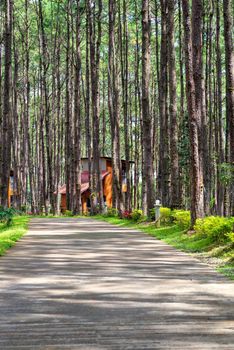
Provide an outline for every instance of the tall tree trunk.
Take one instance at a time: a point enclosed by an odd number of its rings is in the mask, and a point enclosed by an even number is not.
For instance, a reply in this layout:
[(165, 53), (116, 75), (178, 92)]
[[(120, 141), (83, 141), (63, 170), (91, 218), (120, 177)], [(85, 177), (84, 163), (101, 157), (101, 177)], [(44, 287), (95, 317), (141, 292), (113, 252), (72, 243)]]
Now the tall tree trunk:
[(39, 16), (41, 35), (42, 62), (43, 72), (42, 76), (43, 88), (44, 106), (45, 120), (46, 142), (47, 167), (48, 171), (48, 186), (49, 202), (51, 205), (52, 212), (54, 213), (54, 198), (53, 191), (54, 193), (53, 185), (52, 162), (51, 148), (50, 145), (51, 141), (50, 122), (50, 114), (49, 99), (47, 81), (48, 62), (47, 61), (47, 43), (44, 25), (44, 19), (42, 7), (42, 2), (43, 1), (39, 0)]
[(167, 17), (168, 21), (168, 55), (169, 77), (169, 85), (170, 107), (170, 148), (171, 170), (171, 201), (170, 206), (173, 208), (177, 208), (180, 206), (179, 193), (179, 170), (178, 147), (178, 137), (177, 114), (177, 107), (176, 84), (176, 65), (175, 56), (174, 33), (174, 22), (175, 8), (175, 4), (174, 0), (168, 0), (168, 13)]
[(96, 30), (94, 9), (90, 0), (88, 0), (88, 9), (89, 13), (88, 17), (89, 23), (90, 53), (90, 63), (91, 83), (92, 105), (92, 115), (93, 129), (96, 131), (92, 133), (93, 139), (93, 166), (92, 170), (93, 184), (93, 193), (96, 199), (96, 203), (94, 203), (97, 211), (102, 212), (104, 204), (103, 201), (103, 195), (102, 180), (100, 168), (100, 152), (99, 121), (100, 117), (99, 98), (99, 76), (100, 54), (101, 34), (101, 28), (102, 1), (98, 0), (98, 17), (97, 34), (97, 38), (95, 41), (95, 28)]
[(25, 134), (27, 145), (26, 144), (27, 150), (27, 163), (29, 180), (30, 196), (31, 213), (35, 214), (35, 200), (33, 182), (33, 168), (32, 161), (33, 161), (31, 152), (30, 129), (30, 92), (29, 69), (30, 58), (29, 45), (29, 31), (28, 8), (28, 0), (25, 0)]
[(189, 11), (189, 0), (182, 0), (183, 13), (184, 31), (185, 53), (186, 79), (186, 83), (187, 101), (189, 117), (190, 139), (191, 165), (191, 222), (192, 228), (196, 221), (196, 219), (204, 216), (204, 201), (203, 192), (202, 173), (200, 168), (199, 149), (199, 132), (198, 128), (199, 118), (199, 112), (197, 108), (196, 99), (196, 95), (194, 79), (193, 63), (192, 40), (191, 27), (191, 23)]
[(120, 215), (123, 208), (123, 204), (121, 182), (121, 175), (122, 171), (120, 155), (120, 138), (119, 129), (120, 125), (119, 96), (119, 76), (118, 68), (116, 62), (115, 39), (115, 31), (116, 9), (116, 0), (109, 0), (109, 46), (108, 75), (108, 104), (109, 112), (111, 123), (112, 145), (112, 151), (113, 173), (113, 195), (115, 202), (116, 207)]
[(75, 82), (74, 105), (74, 129), (75, 137), (74, 144), (75, 166), (75, 199), (74, 214), (80, 214), (82, 210), (81, 203), (81, 125), (80, 94), (80, 86), (81, 64), (80, 41), (80, 2), (81, 1), (77, 0), (76, 31), (76, 47), (75, 70)]
[[(125, 195), (125, 209), (130, 211), (130, 194), (131, 196), (130, 187), (130, 165), (129, 161), (130, 161), (129, 138), (129, 127), (128, 104), (129, 103), (128, 96), (128, 85), (129, 65), (129, 61), (128, 54), (129, 56), (128, 43), (128, 32), (127, 13), (127, 9), (126, 0), (123, 0), (123, 38), (124, 48), (122, 48), (122, 35), (120, 39), (121, 41), (121, 56), (122, 86), (123, 102), (124, 124), (124, 142), (125, 146), (126, 174), (126, 185), (127, 187)], [(120, 20), (119, 22), (121, 22), (121, 18)]]
[(149, 0), (143, 0), (142, 3), (142, 109), (143, 131), (143, 178), (145, 189), (143, 201), (143, 209), (144, 215), (150, 216), (150, 209), (152, 209), (154, 205), (154, 197), (153, 174), (152, 144), (151, 141), (151, 127), (152, 127), (150, 111), (149, 106), (149, 93), (150, 71), (150, 23), (149, 4)]
[(167, 72), (168, 64), (167, 35), (167, 26), (166, 28), (167, 20), (167, 0), (161, 0), (161, 42), (160, 65), (160, 85), (159, 96), (160, 118), (160, 134), (159, 157), (158, 187), (158, 194), (164, 206), (169, 206), (169, 174), (169, 143), (168, 116), (167, 97), (168, 93), (167, 88), (168, 76)]
[[(224, 27), (225, 49), (226, 76), (226, 109), (227, 131), (227, 143), (230, 143), (227, 147), (227, 153), (226, 158), (234, 167), (234, 59), (233, 36), (233, 4), (231, 0), (223, 0)], [(232, 182), (231, 186), (231, 190), (230, 207), (231, 207), (230, 214), (234, 216), (234, 183)]]
[(217, 214), (223, 216), (224, 214), (224, 187), (221, 181), (221, 166), (224, 161), (224, 130), (222, 116), (222, 64), (221, 60), (220, 37), (220, 5), (217, 1), (216, 8), (216, 47), (217, 59), (216, 63), (217, 81), (217, 110), (218, 118), (217, 116), (218, 124), (218, 135), (219, 135), (217, 155), (218, 159), (217, 178)]
[[(197, 116), (197, 120), (199, 143), (198, 148), (199, 146), (200, 178), (201, 190), (203, 191), (204, 201), (206, 204), (205, 208), (208, 213), (209, 209), (209, 200), (210, 196), (209, 183), (209, 165), (208, 142), (208, 135), (205, 102), (203, 74), (202, 47), (202, 32), (203, 4), (203, 0), (192, 0), (192, 35), (193, 67), (193, 75), (195, 90), (195, 97)], [(205, 183), (206, 187), (204, 192), (204, 176), (205, 178)]]
[(2, 166), (1, 193), (1, 205), (6, 208), (8, 204), (8, 186), (10, 174), (11, 160), (11, 110), (10, 106), (11, 72), (11, 66), (12, 44), (12, 29), (13, 7), (13, 0), (5, 0), (5, 40), (4, 44), (5, 48), (4, 67), (4, 84), (3, 107), (2, 135)]
[(71, 167), (72, 155), (70, 151), (72, 142), (71, 137), (71, 112), (70, 107), (71, 109), (70, 94), (70, 38), (70, 13), (71, 5), (69, 0), (67, 6), (67, 18), (66, 49), (66, 79), (65, 77), (66, 82), (66, 86), (65, 91), (66, 89), (65, 110), (65, 163), (66, 185), (66, 206), (68, 210), (72, 210), (72, 192), (71, 171)]

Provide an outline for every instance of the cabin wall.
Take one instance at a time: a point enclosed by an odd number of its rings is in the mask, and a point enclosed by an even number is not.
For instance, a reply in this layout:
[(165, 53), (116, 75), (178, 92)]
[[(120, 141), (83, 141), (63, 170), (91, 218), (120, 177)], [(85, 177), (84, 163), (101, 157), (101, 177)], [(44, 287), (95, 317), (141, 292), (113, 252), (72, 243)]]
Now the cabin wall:
[(62, 194), (61, 197), (61, 211), (63, 214), (66, 210), (66, 194)]
[(103, 185), (103, 193), (106, 198), (106, 204), (108, 208), (112, 207), (112, 188), (113, 176), (112, 165), (111, 161), (107, 160), (106, 163), (106, 170), (110, 173), (104, 178)]

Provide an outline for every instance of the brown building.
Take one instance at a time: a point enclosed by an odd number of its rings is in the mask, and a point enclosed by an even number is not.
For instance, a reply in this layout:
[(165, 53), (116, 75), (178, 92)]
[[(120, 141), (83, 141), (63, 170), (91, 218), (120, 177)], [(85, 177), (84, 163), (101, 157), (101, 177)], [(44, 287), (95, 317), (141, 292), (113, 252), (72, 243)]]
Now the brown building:
[(12, 204), (13, 198), (16, 194), (16, 190), (14, 180), (14, 173), (12, 169), (10, 172), (10, 175), (8, 183), (8, 206), (9, 208)]
[[(112, 183), (113, 179), (112, 166), (112, 159), (108, 157), (100, 157), (100, 170), (102, 175), (103, 191), (104, 201), (108, 207), (112, 207)], [(82, 211), (87, 212), (90, 206), (90, 197), (91, 193), (90, 192), (89, 182), (88, 159), (83, 157), (81, 161), (82, 166), (81, 183), (81, 189)], [(64, 212), (66, 209), (66, 184), (60, 187), (58, 192), (61, 197), (61, 212)], [(125, 181), (126, 177), (125, 172), (126, 174), (126, 162), (122, 159), (122, 191), (126, 193), (126, 186)]]

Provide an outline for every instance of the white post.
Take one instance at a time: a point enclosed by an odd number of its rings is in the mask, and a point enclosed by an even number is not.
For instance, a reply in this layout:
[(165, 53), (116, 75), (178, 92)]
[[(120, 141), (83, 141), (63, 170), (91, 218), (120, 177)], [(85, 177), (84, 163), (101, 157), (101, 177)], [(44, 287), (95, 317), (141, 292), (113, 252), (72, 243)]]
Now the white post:
[(156, 200), (155, 203), (155, 218), (156, 226), (159, 227), (160, 227), (160, 209), (161, 205), (160, 200)]

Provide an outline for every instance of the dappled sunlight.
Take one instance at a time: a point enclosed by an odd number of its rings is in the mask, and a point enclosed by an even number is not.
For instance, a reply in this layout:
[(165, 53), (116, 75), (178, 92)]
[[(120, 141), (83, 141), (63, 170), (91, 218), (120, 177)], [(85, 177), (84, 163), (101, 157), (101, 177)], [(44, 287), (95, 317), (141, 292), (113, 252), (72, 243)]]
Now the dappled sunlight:
[[(1, 260), (0, 267), (1, 282), (0, 287), (0, 331), (2, 335), (0, 341), (0, 348), (7, 349), (9, 329), (12, 346), (18, 346), (20, 337), (21, 349), (58, 349), (62, 341), (63, 349), (84, 349), (88, 343), (87, 349), (125, 349), (131, 343), (131, 349), (146, 350), (149, 343), (156, 349), (158, 343), (161, 347), (183, 349), (230, 349), (229, 344), (234, 343), (233, 296), (233, 283), (190, 256), (139, 232), (126, 229), (119, 229), (111, 225), (103, 231), (100, 223), (89, 219), (81, 220), (68, 218), (60, 225), (61, 219), (36, 219), (30, 223), (31, 231)], [(112, 348), (113, 338), (116, 348)]]

